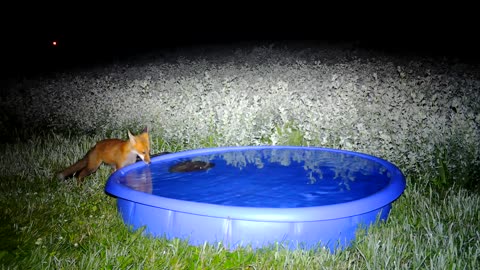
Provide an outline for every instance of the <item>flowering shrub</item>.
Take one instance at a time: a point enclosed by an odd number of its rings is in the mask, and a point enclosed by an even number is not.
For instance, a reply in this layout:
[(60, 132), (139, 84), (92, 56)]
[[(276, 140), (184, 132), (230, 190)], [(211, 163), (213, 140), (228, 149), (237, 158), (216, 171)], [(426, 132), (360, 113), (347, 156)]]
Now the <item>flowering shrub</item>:
[(462, 66), (444, 65), (423, 60), (402, 61), (384, 56), (374, 58), (333, 50), (293, 50), (258, 47), (250, 51), (238, 50), (218, 56), (179, 57), (173, 62), (160, 61), (128, 66), (115, 65), (102, 69), (72, 74), (62, 74), (40, 81), (27, 88), (19, 86), (2, 102), (2, 106), (14, 111), (17, 119), (25, 126), (102, 132), (130, 128), (140, 129), (144, 125), (149, 125), (154, 136), (161, 136), (164, 140), (182, 143), (188, 148), (210, 146), (280, 144), (300, 144), (340, 148), (373, 154), (396, 163), (406, 174), (428, 172), (440, 177), (462, 177), (454, 172), (479, 167), (480, 82), (478, 74)]

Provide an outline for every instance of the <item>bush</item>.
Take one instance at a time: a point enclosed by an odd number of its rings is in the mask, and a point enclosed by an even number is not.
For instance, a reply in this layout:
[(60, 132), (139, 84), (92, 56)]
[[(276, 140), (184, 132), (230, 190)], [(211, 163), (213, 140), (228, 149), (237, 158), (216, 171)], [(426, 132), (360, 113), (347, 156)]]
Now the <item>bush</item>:
[(372, 58), (331, 49), (321, 50), (296, 50), (258, 47), (251, 50), (237, 50), (218, 58), (213, 54), (187, 58), (179, 56), (173, 63), (157, 61), (132, 66), (114, 65), (101, 69), (79, 73), (60, 74), (41, 80), (29, 87), (17, 86), (2, 102), (2, 106), (14, 112), (12, 116), (26, 128), (41, 127), (56, 130), (67, 130), (105, 134), (110, 130), (135, 129), (148, 125), (155, 136), (191, 147), (210, 146), (280, 144), (299, 144), (332, 147), (369, 153), (392, 161), (407, 174), (420, 174), (431, 173), (440, 185), (449, 185), (454, 182), (476, 186), (474, 175), (479, 172), (480, 118), (479, 73), (469, 71), (466, 66), (430, 62), (426, 59), (406, 61), (385, 57)]

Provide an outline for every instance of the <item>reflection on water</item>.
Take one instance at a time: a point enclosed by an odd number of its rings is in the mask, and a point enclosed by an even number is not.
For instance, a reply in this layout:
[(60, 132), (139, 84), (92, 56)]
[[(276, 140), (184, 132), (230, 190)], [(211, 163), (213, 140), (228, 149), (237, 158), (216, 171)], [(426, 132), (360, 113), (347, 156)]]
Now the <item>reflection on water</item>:
[(142, 170), (131, 170), (125, 175), (123, 184), (135, 190), (141, 191), (147, 193), (152, 193), (152, 173), (150, 169), (146, 169)]
[[(302, 207), (332, 204), (350, 201), (370, 195), (385, 187), (390, 178), (390, 174), (385, 167), (376, 162), (361, 157), (340, 153), (306, 149), (280, 149), (276, 148), (234, 151), (166, 160), (154, 162), (149, 166), (141, 166), (126, 172), (124, 184), (133, 189), (164, 197), (199, 202), (236, 206), (265, 207)], [(169, 172), (169, 168), (177, 164), (190, 160), (216, 164), (208, 169), (181, 173)]]

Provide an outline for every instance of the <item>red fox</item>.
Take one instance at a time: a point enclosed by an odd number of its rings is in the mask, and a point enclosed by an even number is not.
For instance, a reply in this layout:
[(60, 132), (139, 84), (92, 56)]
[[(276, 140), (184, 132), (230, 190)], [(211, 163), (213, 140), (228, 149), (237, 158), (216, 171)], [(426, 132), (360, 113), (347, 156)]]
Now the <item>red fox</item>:
[(149, 136), (147, 128), (146, 126), (141, 134), (134, 136), (128, 131), (129, 139), (124, 141), (119, 139), (107, 139), (97, 142), (95, 146), (89, 150), (83, 158), (64, 170), (58, 174), (58, 178), (62, 180), (74, 174), (78, 173), (77, 178), (77, 182), (79, 183), (83, 182), (83, 178), (95, 172), (99, 167), (103, 163), (110, 165), (113, 170), (113, 172), (125, 166), (135, 163), (138, 155), (145, 163), (150, 164), (150, 152)]

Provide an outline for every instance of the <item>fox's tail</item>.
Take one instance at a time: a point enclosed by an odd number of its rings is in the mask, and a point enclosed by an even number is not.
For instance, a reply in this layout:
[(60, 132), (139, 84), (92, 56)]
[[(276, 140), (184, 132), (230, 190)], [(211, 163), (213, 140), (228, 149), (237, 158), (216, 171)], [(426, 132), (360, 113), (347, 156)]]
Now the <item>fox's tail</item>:
[(88, 157), (84, 157), (84, 158), (78, 161), (72, 165), (62, 171), (63, 172), (58, 173), (57, 177), (59, 180), (63, 180), (67, 177), (72, 175), (77, 172), (86, 167), (88, 163), (87, 158)]

